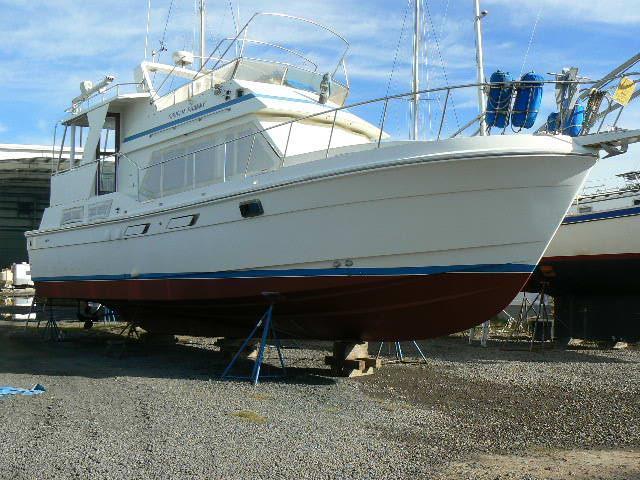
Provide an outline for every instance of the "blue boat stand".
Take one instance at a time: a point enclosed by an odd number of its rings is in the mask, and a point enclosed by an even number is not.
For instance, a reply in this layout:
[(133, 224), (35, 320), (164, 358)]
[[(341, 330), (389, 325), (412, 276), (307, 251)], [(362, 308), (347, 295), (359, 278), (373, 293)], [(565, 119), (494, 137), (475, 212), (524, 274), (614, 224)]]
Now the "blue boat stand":
[[(395, 348), (395, 353), (396, 361), (401, 363), (405, 363), (404, 353), (402, 349), (401, 342), (398, 341), (394, 342), (389, 342), (389, 354), (391, 347), (391, 343), (393, 343)], [(416, 341), (412, 341), (412, 343), (424, 362), (424, 363), (428, 363), (425, 355), (421, 349)], [(380, 358), (382, 351), (385, 342), (381, 342), (378, 351), (376, 358)]]
[[(286, 370), (284, 357), (281, 343), (273, 327), (273, 311), (274, 305), (272, 302), (264, 314), (256, 324), (251, 332), (247, 337), (222, 374), (220, 379), (233, 379), (250, 380), (256, 386), (259, 382), (264, 355), (267, 345), (269, 339), (271, 339), (277, 351), (282, 370), (282, 374), (278, 375), (263, 375), (262, 378), (278, 378), (286, 375)], [(236, 363), (240, 356), (245, 350), (249, 343), (255, 336), (260, 327), (262, 327), (262, 333), (259, 345), (258, 354), (254, 364), (252, 372), (250, 376), (234, 376), (228, 375)]]

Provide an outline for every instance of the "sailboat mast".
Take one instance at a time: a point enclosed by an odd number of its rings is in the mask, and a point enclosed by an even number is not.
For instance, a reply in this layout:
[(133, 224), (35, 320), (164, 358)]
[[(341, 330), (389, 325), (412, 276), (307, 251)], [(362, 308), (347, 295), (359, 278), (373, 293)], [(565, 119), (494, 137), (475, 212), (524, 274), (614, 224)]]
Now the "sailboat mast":
[(488, 13), (480, 10), (480, 0), (474, 0), (475, 12), (475, 19), (476, 55), (477, 70), (478, 96), (480, 123), (480, 127), (479, 134), (484, 137), (487, 133), (486, 122), (484, 117), (486, 101), (486, 94), (483, 85), (485, 79), (484, 68), (483, 49), (482, 26), (481, 21)]
[(413, 112), (411, 138), (414, 140), (418, 140), (419, 136), (419, 119), (420, 95), (417, 93), (420, 89), (420, 73), (419, 69), (420, 63), (421, 20), (421, 0), (414, 0), (415, 7), (414, 12), (414, 34), (413, 57), (413, 76), (412, 89), (414, 93), (413, 100)]
[(199, 0), (200, 26), (200, 34), (199, 55), (200, 59), (199, 64), (200, 69), (202, 69), (204, 65), (206, 53), (206, 0)]

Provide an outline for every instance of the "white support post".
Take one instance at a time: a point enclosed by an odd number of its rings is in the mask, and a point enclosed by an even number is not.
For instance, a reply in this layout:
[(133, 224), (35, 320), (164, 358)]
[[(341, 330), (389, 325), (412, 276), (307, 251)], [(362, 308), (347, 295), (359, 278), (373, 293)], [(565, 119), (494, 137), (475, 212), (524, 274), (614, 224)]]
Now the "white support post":
[(73, 168), (75, 166), (76, 154), (76, 127), (75, 125), (71, 125), (70, 132), (70, 153), (69, 168)]
[(206, 52), (206, 0), (200, 0), (200, 8), (199, 6), (200, 14), (200, 46), (199, 51), (200, 58), (199, 65), (199, 69), (202, 69), (204, 67)]
[(413, 98), (413, 108), (411, 138), (413, 140), (419, 140), (419, 123), (420, 95), (417, 93), (420, 89), (420, 52), (421, 30), (421, 0), (414, 0), (415, 5), (414, 14), (414, 33), (413, 56), (413, 77), (412, 88), (414, 93)]
[(474, 23), (475, 27), (476, 49), (477, 76), (478, 90), (479, 115), (481, 115), (480, 126), (480, 135), (484, 137), (487, 133), (486, 123), (484, 115), (486, 106), (486, 96), (483, 84), (485, 81), (483, 51), (482, 25), (482, 20), (488, 13), (480, 10), (480, 0), (474, 0), (475, 10), (475, 19)]

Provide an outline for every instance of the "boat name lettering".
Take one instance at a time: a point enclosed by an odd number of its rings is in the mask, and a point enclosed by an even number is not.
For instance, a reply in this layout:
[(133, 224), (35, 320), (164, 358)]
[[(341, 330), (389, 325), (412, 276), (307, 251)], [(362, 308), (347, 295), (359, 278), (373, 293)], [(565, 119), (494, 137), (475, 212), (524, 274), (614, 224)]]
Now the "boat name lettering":
[(201, 103), (194, 104), (172, 113), (168, 116), (172, 120), (180, 118), (186, 114), (193, 113), (198, 111), (205, 107), (205, 102), (199, 102)]

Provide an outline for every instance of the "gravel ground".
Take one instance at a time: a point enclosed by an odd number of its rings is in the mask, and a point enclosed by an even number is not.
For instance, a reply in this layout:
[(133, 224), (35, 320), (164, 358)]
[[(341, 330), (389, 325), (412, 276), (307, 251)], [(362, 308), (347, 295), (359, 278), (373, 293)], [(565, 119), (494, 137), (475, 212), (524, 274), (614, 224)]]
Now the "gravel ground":
[(524, 345), (492, 342), (487, 349), (468, 345), (460, 337), (423, 342), (429, 363), (421, 365), (389, 364), (373, 376), (350, 380), (330, 378), (322, 360), (327, 352), (315, 344), (303, 349), (287, 349), (289, 374), (286, 380), (265, 382), (256, 388), (242, 382), (221, 382), (217, 378), (224, 366), (223, 358), (209, 340), (183, 339), (175, 346), (131, 345), (120, 358), (106, 354), (105, 333), (69, 332), (67, 341), (57, 344), (43, 343), (33, 330), (18, 329), (0, 320), (0, 385), (27, 387), (39, 382), (47, 387), (47, 393), (36, 397), (0, 398), (0, 478), (23, 479), (97, 478), (344, 479), (421, 478), (526, 479), (575, 478), (640, 479), (640, 351), (568, 350), (559, 349), (529, 352)]

